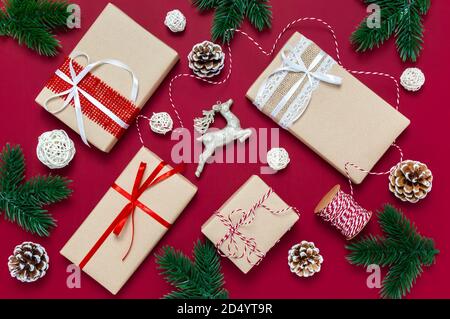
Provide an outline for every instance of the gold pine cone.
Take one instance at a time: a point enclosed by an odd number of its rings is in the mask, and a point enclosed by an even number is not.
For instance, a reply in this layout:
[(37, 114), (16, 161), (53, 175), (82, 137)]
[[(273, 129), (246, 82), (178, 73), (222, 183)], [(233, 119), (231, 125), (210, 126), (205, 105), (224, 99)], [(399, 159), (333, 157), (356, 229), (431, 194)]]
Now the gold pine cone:
[(389, 179), (389, 189), (396, 197), (405, 202), (416, 203), (426, 197), (432, 188), (433, 175), (426, 165), (417, 161), (407, 160), (398, 164), (391, 169)]
[(324, 260), (320, 254), (320, 250), (316, 248), (314, 243), (305, 241), (303, 241), (299, 244), (295, 244), (289, 251), (288, 258), (288, 264), (292, 273), (294, 273), (300, 277), (310, 277), (317, 273), (321, 271), (321, 266)]
[(193, 70), (194, 74), (202, 78), (209, 78), (213, 77), (217, 75), (221, 72), (224, 67), (225, 55), (220, 45), (213, 43), (209, 41), (204, 41), (204, 42), (196, 44), (188, 56), (189, 63), (189, 67)]

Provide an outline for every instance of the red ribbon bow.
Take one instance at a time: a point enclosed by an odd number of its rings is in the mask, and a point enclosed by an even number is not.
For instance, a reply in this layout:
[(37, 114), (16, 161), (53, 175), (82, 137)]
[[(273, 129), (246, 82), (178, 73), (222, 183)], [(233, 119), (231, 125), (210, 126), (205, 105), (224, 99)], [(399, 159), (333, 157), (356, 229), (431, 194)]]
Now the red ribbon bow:
[(144, 192), (159, 183), (184, 170), (184, 164), (179, 165), (165, 173), (159, 176), (158, 175), (166, 165), (166, 163), (162, 162), (158, 165), (146, 180), (142, 183), (147, 164), (141, 161), (135, 180), (131, 194), (115, 183), (111, 187), (123, 196), (129, 201), (112, 223), (81, 262), (79, 266), (82, 270), (88, 262), (101, 246), (108, 236), (113, 232), (117, 237), (121, 234), (127, 221), (131, 218), (132, 226), (132, 231), (130, 244), (128, 249), (122, 260), (126, 259), (130, 252), (134, 241), (134, 215), (137, 207), (139, 208), (166, 228), (170, 228), (171, 224), (151, 209), (138, 200)]

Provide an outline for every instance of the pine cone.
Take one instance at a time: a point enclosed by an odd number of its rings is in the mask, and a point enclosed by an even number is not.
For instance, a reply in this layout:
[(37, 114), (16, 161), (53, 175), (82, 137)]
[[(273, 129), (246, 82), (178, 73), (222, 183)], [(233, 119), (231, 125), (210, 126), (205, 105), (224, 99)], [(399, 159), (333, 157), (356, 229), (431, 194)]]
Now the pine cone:
[(395, 196), (405, 202), (416, 203), (420, 200), (425, 198), (432, 188), (433, 175), (426, 165), (417, 161), (408, 160), (400, 163), (391, 169), (389, 179), (390, 182), (389, 187), (390, 191), (395, 194)]
[(189, 66), (197, 76), (204, 78), (209, 78), (213, 77), (217, 75), (221, 72), (224, 67), (225, 55), (222, 50), (221, 46), (208, 41), (203, 42), (195, 45), (190, 53), (188, 57), (189, 62)]
[(316, 273), (320, 272), (323, 261), (323, 257), (319, 253), (319, 249), (315, 247), (314, 243), (305, 241), (303, 241), (299, 244), (295, 244), (289, 251), (288, 262), (292, 273), (296, 274), (300, 277), (311, 277)]
[(45, 249), (41, 245), (30, 242), (25, 242), (15, 247), (13, 255), (9, 257), (8, 265), (11, 276), (22, 282), (31, 283), (43, 277), (46, 273), (49, 267), (49, 258)]

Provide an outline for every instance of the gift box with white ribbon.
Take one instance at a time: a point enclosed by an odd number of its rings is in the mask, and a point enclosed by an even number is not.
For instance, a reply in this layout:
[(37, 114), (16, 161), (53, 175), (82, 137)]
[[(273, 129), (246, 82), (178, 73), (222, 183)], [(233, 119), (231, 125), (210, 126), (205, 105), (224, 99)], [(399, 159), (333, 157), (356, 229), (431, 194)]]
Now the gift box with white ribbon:
[(178, 54), (172, 49), (141, 26), (112, 4), (109, 3), (69, 56), (65, 58), (36, 99), (39, 104), (79, 134), (85, 144), (92, 145), (104, 152), (110, 151), (134, 120), (142, 108), (178, 60)]

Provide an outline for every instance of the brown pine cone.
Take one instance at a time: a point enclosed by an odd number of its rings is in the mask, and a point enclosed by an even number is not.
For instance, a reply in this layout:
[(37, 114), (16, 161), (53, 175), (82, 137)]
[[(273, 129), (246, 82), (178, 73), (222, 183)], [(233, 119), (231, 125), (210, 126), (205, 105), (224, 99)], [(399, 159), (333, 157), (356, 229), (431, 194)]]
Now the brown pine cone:
[(30, 242), (25, 242), (15, 247), (13, 255), (9, 257), (8, 265), (11, 276), (22, 282), (31, 283), (43, 277), (46, 273), (49, 267), (49, 258), (45, 249), (41, 245)]
[(195, 45), (190, 53), (188, 57), (189, 62), (189, 66), (197, 76), (204, 78), (209, 78), (213, 77), (217, 75), (221, 72), (224, 67), (225, 55), (220, 45), (215, 44), (209, 41), (205, 41)]
[(407, 160), (400, 163), (391, 169), (389, 179), (389, 188), (391, 192), (395, 194), (395, 196), (405, 202), (416, 203), (427, 196), (432, 188), (433, 175), (426, 165), (417, 161)]
[(300, 277), (311, 277), (316, 273), (320, 272), (322, 263), (324, 259), (320, 254), (320, 250), (315, 247), (314, 243), (305, 241), (302, 242), (293, 246), (289, 251), (288, 259), (288, 263), (290, 267), (291, 272), (294, 273)]

